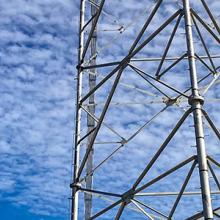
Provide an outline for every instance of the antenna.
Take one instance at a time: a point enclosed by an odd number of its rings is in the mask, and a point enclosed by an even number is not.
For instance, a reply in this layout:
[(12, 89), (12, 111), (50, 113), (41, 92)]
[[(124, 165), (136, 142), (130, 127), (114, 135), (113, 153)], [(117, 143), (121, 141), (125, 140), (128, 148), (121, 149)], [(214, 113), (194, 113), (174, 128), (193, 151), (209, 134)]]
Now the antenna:
[[(212, 118), (206, 109), (210, 110), (211, 103), (218, 101), (211, 91), (213, 87), (218, 85), (220, 55), (218, 54), (220, 47), (220, 30), (216, 17), (212, 12), (210, 5), (205, 0), (193, 1), (188, 0), (170, 1), (162, 0), (142, 2), (137, 2), (137, 7), (141, 5), (142, 13), (135, 14), (129, 7), (128, 2), (108, 2), (104, 0), (80, 0), (79, 40), (77, 74), (76, 120), (74, 142), (73, 181), (70, 185), (72, 192), (72, 199), (71, 220), (83, 219), (87, 220), (98, 219), (162, 219), (214, 219), (220, 216), (219, 196), (220, 192), (219, 172), (220, 162), (216, 158), (216, 151), (211, 151), (211, 146), (216, 144), (213, 138), (207, 138), (207, 133), (220, 140), (220, 134)], [(190, 205), (181, 210), (181, 202)], [(130, 20), (126, 19), (126, 11), (130, 16)], [(195, 147), (189, 147), (189, 143), (195, 143)]]

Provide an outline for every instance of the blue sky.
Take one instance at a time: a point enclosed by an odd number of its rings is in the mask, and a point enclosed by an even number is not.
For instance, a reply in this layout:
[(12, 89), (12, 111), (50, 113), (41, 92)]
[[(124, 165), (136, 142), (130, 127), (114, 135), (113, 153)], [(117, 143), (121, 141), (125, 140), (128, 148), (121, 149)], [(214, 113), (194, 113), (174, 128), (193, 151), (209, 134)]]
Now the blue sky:
[(1, 16), (1, 48), (0, 57), (1, 68), (0, 72), (1, 78), (1, 89), (2, 95), (0, 111), (2, 122), (0, 127), (1, 133), (1, 154), (4, 159), (0, 163), (1, 170), (0, 199), (1, 203), (0, 210), (5, 219), (67, 219), (69, 208), (69, 190), (71, 159), (72, 138), (74, 123), (74, 79), (76, 48), (77, 4), (73, 1), (5, 1), (0, 4)]
[[(1, 94), (0, 115), (1, 119), (0, 130), (0, 152), (1, 156), (0, 165), (0, 212), (3, 220), (56, 220), (69, 219), (69, 200), (70, 194), (69, 185), (71, 178), (71, 165), (73, 140), (75, 97), (75, 66), (77, 62), (77, 39), (79, 7), (79, 1), (62, 0), (46, 1), (13, 0), (15, 1), (4, 1), (0, 6), (0, 67), (0, 86)], [(123, 192), (132, 184), (172, 128), (188, 106), (187, 102), (183, 100), (181, 107), (173, 106), (166, 110), (156, 120), (123, 148), (105, 166), (97, 170), (94, 180), (94, 187), (101, 190)], [(164, 107), (163, 96), (139, 77), (131, 69), (127, 68), (120, 82), (105, 120), (106, 123), (127, 139), (141, 126), (155, 114)], [(125, 5), (121, 7), (121, 1), (106, 1), (105, 13), (101, 15), (99, 26), (98, 51), (97, 63), (120, 60), (127, 53), (130, 46), (152, 8), (154, 1), (148, 1), (147, 7), (144, 1), (127, 0)], [(163, 171), (195, 153), (193, 137), (192, 118), (189, 117), (181, 130), (170, 145), (170, 150), (165, 151), (159, 162), (143, 182), (154, 177)], [(181, 90), (189, 86), (187, 63), (183, 61), (179, 66), (172, 70), (162, 79)], [(135, 57), (155, 57), (160, 56), (174, 23), (156, 39), (139, 53)], [(144, 35), (141, 42), (170, 15), (180, 7), (177, 3), (169, 0), (162, 7)], [(179, 28), (168, 56), (180, 56), (186, 51), (183, 24)], [(175, 190), (184, 177), (178, 173), (174, 176), (149, 190)], [(96, 143), (95, 165), (99, 164), (112, 150), (119, 146), (110, 144), (102, 145)], [(206, 125), (205, 130), (210, 148), (209, 153), (217, 158), (220, 156), (218, 141)], [(103, 88), (97, 91), (97, 102), (101, 103), (96, 110), (96, 117), (100, 114), (108, 92), (112, 84), (112, 79), (107, 82)], [(205, 107), (219, 128), (220, 127), (218, 102), (207, 101)], [(120, 141), (119, 137), (103, 127), (96, 141)], [(172, 197), (169, 201), (157, 200), (142, 200), (148, 203), (160, 207), (165, 211), (173, 201)], [(207, 99), (220, 99), (218, 82), (206, 94)], [(212, 38), (204, 34), (212, 54), (219, 54), (219, 47)], [(159, 100), (159, 104), (145, 104), (125, 107), (125, 105), (113, 105), (118, 102), (144, 102), (148, 103), (152, 100)], [(180, 209), (193, 202), (198, 204), (189, 211), (193, 213), (201, 209), (201, 204), (196, 200), (187, 199), (180, 205)], [(131, 210), (132, 206), (125, 211), (123, 218), (143, 219), (142, 215)], [(220, 3), (216, 0), (210, 2), (210, 7), (219, 22)], [(111, 203), (99, 198), (95, 198), (94, 212)], [(144, 69), (151, 74), (156, 68), (155, 64), (147, 65), (138, 63), (137, 66)], [(205, 19), (207, 16), (198, 1), (192, 1), (194, 7)], [(200, 78), (207, 74), (207, 70), (198, 62), (198, 74)], [(105, 68), (98, 72), (98, 81), (102, 79), (112, 68)], [(205, 53), (196, 35), (196, 50), (201, 56)], [(199, 176), (192, 177), (191, 189), (198, 189), (197, 181)], [(86, 132), (86, 114), (83, 113), (82, 132)], [(110, 219), (116, 210), (108, 213), (103, 219)], [(170, 96), (178, 95), (161, 86)], [(87, 92), (88, 86), (85, 82), (83, 93)], [(121, 34), (117, 30), (123, 26), (124, 30)], [(216, 66), (220, 65), (219, 59), (215, 59)], [(87, 15), (90, 6), (87, 1)], [(176, 219), (181, 219), (182, 211)], [(174, 178), (176, 183), (171, 183)], [(206, 19), (210, 25), (210, 20)], [(171, 64), (167, 62), (165, 66)]]

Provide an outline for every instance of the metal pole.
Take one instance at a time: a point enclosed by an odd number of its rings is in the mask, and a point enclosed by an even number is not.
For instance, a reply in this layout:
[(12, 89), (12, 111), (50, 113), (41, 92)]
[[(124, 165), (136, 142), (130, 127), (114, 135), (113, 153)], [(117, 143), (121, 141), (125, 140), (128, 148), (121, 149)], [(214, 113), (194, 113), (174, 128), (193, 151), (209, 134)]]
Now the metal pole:
[[(95, 114), (95, 97), (94, 93), (89, 97), (89, 101), (88, 112), (91, 114), (88, 114), (87, 119), (87, 126), (89, 135), (87, 141), (87, 148), (88, 146), (91, 141), (93, 133), (94, 132), (90, 133), (91, 131), (94, 131), (95, 127), (95, 119), (90, 116)], [(93, 146), (92, 146), (86, 165), (86, 189), (92, 189), (93, 181), (93, 177), (92, 173), (93, 167), (93, 154), (94, 150)], [(95, 24), (95, 20), (93, 18), (92, 23), (92, 27), (94, 27), (94, 31), (92, 32), (90, 44), (91, 52), (91, 57), (93, 57), (90, 62), (91, 65), (95, 66), (96, 64), (96, 56), (94, 56), (97, 52), (96, 44), (97, 40), (97, 24)], [(85, 220), (89, 219), (91, 217), (92, 209), (92, 194), (85, 193), (84, 195), (85, 205)], [(92, 90), (96, 85), (96, 69), (94, 68), (90, 70), (89, 79), (89, 90)], [(96, 15), (97, 11), (97, 8), (93, 5), (95, 4), (91, 4), (91, 15), (92, 17)], [(97, 0), (94, 0), (94, 3), (98, 3)]]
[(197, 74), (195, 60), (195, 56), (193, 40), (191, 15), (189, 0), (183, 0), (183, 4), (185, 16), (185, 25), (187, 45), (190, 74), (192, 89), (192, 95), (190, 99), (189, 98), (189, 103), (192, 107), (193, 111), (195, 131), (197, 151), (199, 168), (200, 180), (203, 204), (203, 213), (205, 219), (213, 219), (213, 213), (211, 199), (211, 195), (209, 182), (208, 169), (206, 150), (205, 146), (204, 135), (202, 115), (202, 109), (203, 99), (200, 95), (198, 89)]
[[(73, 182), (73, 186), (71, 183), (72, 191), (72, 201), (71, 216), (71, 220), (77, 220), (78, 218), (78, 198), (77, 179), (79, 166), (80, 152), (80, 143), (77, 142), (80, 140), (80, 134), (81, 114), (81, 110), (79, 101), (81, 100), (82, 92), (82, 75), (83, 71), (79, 66), (78, 70), (77, 75), (77, 83), (76, 110), (76, 117), (75, 132), (74, 159), (74, 167)], [(80, 5), (80, 17), (79, 34), (79, 38), (78, 59), (78, 66), (83, 62), (82, 57), (83, 50), (84, 44), (84, 31), (82, 31), (84, 26), (85, 6), (85, 0), (81, 0)]]

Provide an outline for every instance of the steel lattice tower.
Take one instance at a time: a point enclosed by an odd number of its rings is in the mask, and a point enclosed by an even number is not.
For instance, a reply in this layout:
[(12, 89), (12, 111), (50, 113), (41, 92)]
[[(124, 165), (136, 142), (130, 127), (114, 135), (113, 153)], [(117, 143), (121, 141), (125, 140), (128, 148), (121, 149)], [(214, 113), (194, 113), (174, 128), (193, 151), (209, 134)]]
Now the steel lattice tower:
[[(158, 16), (159, 10), (163, 10), (167, 1), (160, 0), (154, 1), (151, 11), (144, 15), (145, 19), (138, 31), (135, 27), (136, 34), (131, 36), (133, 40), (131, 45), (129, 39), (125, 47), (120, 46), (120, 61), (108, 60), (108, 53), (104, 53), (103, 57), (99, 59), (99, 53), (98, 49), (99, 35), (103, 38), (108, 35), (101, 33), (104, 25), (107, 26), (104, 16), (111, 17), (106, 11), (106, 4), (111, 4), (104, 0), (80, 0), (79, 48), (78, 49), (76, 115), (74, 155), (73, 167), (74, 165), (73, 181), (70, 186), (72, 190), (72, 205), (71, 216), (72, 220), (84, 219), (88, 220), (97, 219), (123, 219), (123, 213), (128, 209), (139, 214), (138, 219), (174, 219), (181, 201), (188, 196), (192, 201), (201, 202), (201, 210), (195, 210), (195, 213), (187, 215), (187, 210), (197, 206), (194, 202), (191, 207), (185, 207), (186, 217), (180, 219), (220, 219), (220, 204), (218, 198), (220, 191), (219, 169), (220, 165), (219, 159), (208, 153), (209, 142), (206, 136), (206, 128), (210, 129), (220, 141), (220, 134), (204, 105), (209, 102), (210, 97), (206, 97), (207, 92), (218, 83), (219, 71), (219, 56), (220, 31), (218, 20), (209, 6), (209, 0), (200, 0), (196, 1), (203, 13), (202, 14), (194, 8), (195, 1), (185, 0), (171, 1), (178, 8), (166, 18), (160, 22), (160, 26), (152, 26), (154, 18)], [(119, 151), (131, 142), (138, 152), (138, 144), (135, 145), (135, 139), (146, 127), (151, 132), (151, 125), (156, 118), (170, 108), (178, 109), (185, 102), (184, 111), (177, 122), (173, 124), (170, 132), (163, 131), (168, 134), (159, 147), (155, 146), (151, 153), (146, 154), (146, 161), (136, 161), (142, 163), (140, 172), (135, 181), (131, 180), (132, 184), (124, 182), (122, 188), (116, 190), (109, 182), (111, 178), (96, 176), (96, 172), (112, 159)], [(161, 156), (166, 151), (176, 134), (187, 120), (191, 123), (192, 135), (188, 138), (195, 141), (195, 146), (188, 157), (171, 167), (167, 164), (159, 175), (151, 175), (151, 171), (156, 163), (160, 164)], [(147, 110), (149, 105), (159, 103), (163, 108), (136, 129), (132, 127), (140, 122), (125, 123), (127, 116), (117, 112), (119, 120), (123, 120), (123, 127), (130, 126), (133, 131), (129, 137), (125, 138), (126, 131), (121, 133), (111, 126), (111, 120), (106, 120), (107, 115), (116, 114), (111, 106), (118, 105), (135, 114), (128, 105), (134, 104), (137, 111), (143, 111), (138, 109), (139, 101)], [(177, 190), (171, 192), (159, 187), (157, 191), (151, 190), (145, 191), (159, 182), (166, 186), (165, 179), (180, 170), (181, 179), (180, 186), (171, 186)], [(165, 30), (167, 30), (168, 39), (162, 41), (165, 46), (160, 57), (152, 57), (149, 51), (145, 50), (151, 42), (157, 42), (157, 37)], [(136, 92), (140, 92), (156, 97), (157, 101), (139, 99), (126, 102), (126, 93), (123, 93), (123, 98), (117, 90), (121, 85)], [(175, 49), (169, 57), (168, 55), (177, 34), (177, 31), (182, 28), (185, 47), (185, 53), (175, 56)], [(140, 81), (134, 80), (135, 85), (131, 86), (121, 80), (124, 75), (126, 80), (130, 75), (130, 70), (137, 75)], [(160, 197), (165, 198), (165, 204), (172, 203), (168, 212), (164, 213), (163, 205), (151, 206)], [(172, 69), (179, 72), (185, 72), (180, 77), (179, 81), (172, 80), (172, 75), (167, 76)], [(111, 203), (103, 207), (94, 199), (95, 195), (99, 198), (114, 198), (106, 201)], [(193, 177), (201, 190), (186, 190)], [(143, 91), (141, 87), (145, 82), (157, 95), (147, 89)], [(122, 37), (125, 27), (120, 24), (117, 31)], [(122, 161), (118, 160), (111, 165), (109, 169), (114, 171), (114, 163), (118, 165)], [(148, 144), (148, 138), (143, 135), (144, 144)], [(156, 135), (161, 136), (159, 129), (155, 129)], [(130, 169), (122, 165), (126, 174)], [(110, 211), (109, 218), (102, 217)], [(178, 139), (183, 145), (187, 140)], [(110, 146), (108, 150), (103, 150), (105, 145)], [(121, 1), (121, 8), (127, 2)], [(216, 190), (211, 189), (214, 182)], [(99, 97), (104, 103), (98, 103)], [(171, 165), (176, 157), (169, 161)], [(168, 66), (164, 65), (167, 62), (172, 62)], [(143, 54), (147, 54), (144, 58), (140, 58)], [(111, 138), (115, 135), (119, 140)], [(113, 46), (113, 52), (118, 53)], [(114, 96), (120, 97), (114, 101)], [(108, 41), (115, 41), (109, 37)], [(155, 111), (159, 107), (151, 108)], [(119, 177), (122, 183), (124, 178)], [(182, 81), (182, 76), (187, 81)], [(171, 29), (165, 29), (171, 25)], [(211, 50), (218, 52), (213, 54)], [(175, 198), (171, 202), (170, 197)], [(150, 74), (146, 71), (148, 67)], [(135, 167), (136, 163), (130, 165)], [(127, 97), (131, 93), (127, 92)], [(97, 183), (95, 178), (99, 178)], [(169, 184), (173, 184), (171, 179)], [(193, 200), (195, 196), (198, 200)], [(217, 202), (213, 202), (214, 197)], [(126, 37), (123, 41), (127, 41)]]

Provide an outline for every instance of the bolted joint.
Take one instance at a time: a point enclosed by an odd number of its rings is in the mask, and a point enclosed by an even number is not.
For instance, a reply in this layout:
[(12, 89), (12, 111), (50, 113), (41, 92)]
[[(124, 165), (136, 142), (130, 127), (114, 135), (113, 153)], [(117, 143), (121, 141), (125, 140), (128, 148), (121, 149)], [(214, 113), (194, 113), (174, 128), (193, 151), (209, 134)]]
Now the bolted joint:
[(120, 28), (118, 30), (120, 34), (124, 32), (125, 31), (125, 27), (124, 26), (120, 26)]
[(79, 63), (77, 66), (76, 64), (76, 69), (79, 70), (81, 65)]
[(121, 141), (121, 145), (125, 146), (123, 145), (127, 144), (128, 141), (127, 140), (123, 138)]
[(155, 75), (156, 79), (159, 80), (161, 79), (161, 75)]
[(83, 70), (83, 66), (81, 64), (78, 64), (77, 66), (76, 64), (76, 68), (78, 71), (82, 71)]
[(82, 60), (76, 65), (76, 69), (79, 71), (82, 71), (83, 70), (83, 66), (82, 65), (84, 61)]
[(70, 186), (71, 189), (75, 189), (75, 191), (77, 191), (81, 188), (81, 184), (79, 183), (71, 183)]
[(177, 98), (167, 98), (169, 99), (165, 98), (164, 97), (163, 101), (167, 106), (171, 106), (175, 104), (178, 105), (179, 103)]
[(129, 59), (124, 61), (122, 65), (121, 69), (124, 70), (130, 62), (131, 58), (129, 58)]
[(130, 203), (130, 200), (133, 199), (134, 195), (134, 191), (136, 190), (133, 189), (131, 189), (129, 190), (122, 195), (122, 199), (126, 204)]
[(193, 106), (191, 105), (199, 103), (202, 105), (204, 104), (204, 98), (202, 96), (198, 95), (199, 96), (190, 96), (188, 100), (189, 105)]

